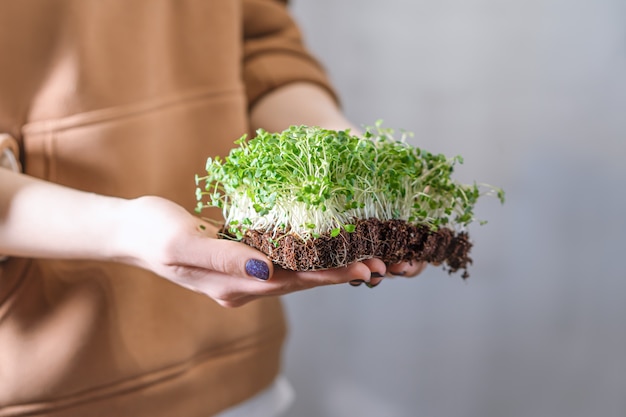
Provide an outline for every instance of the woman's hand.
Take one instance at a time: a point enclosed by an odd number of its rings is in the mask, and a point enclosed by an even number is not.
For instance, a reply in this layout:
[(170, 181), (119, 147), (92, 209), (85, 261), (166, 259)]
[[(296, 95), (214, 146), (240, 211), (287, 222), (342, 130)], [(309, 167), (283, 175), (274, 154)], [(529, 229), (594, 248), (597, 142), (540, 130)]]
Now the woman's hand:
[[(123, 213), (124, 219), (116, 239), (116, 252), (121, 253), (117, 260), (145, 268), (184, 287), (207, 295), (225, 307), (237, 307), (262, 296), (275, 296), (325, 285), (341, 284), (357, 281), (375, 284), (388, 272), (385, 265), (379, 258), (354, 263), (346, 267), (314, 272), (295, 272), (275, 267), (264, 254), (242, 243), (217, 238), (218, 228), (189, 213), (179, 206), (167, 200), (157, 197), (143, 197), (129, 201)], [(395, 272), (405, 271), (409, 275), (416, 273), (415, 266), (401, 264), (393, 266)]]

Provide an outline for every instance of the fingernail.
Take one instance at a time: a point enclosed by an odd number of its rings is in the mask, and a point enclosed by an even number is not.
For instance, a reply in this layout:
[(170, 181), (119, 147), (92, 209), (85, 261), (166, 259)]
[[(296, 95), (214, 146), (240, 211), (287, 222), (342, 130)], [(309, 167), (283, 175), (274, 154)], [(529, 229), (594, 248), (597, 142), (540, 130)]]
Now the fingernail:
[(374, 288), (379, 285), (382, 281), (378, 281), (380, 282), (373, 283), (367, 282), (366, 285), (368, 288)]
[(372, 272), (371, 274), (371, 278), (381, 278), (384, 276), (378, 272)]
[(405, 271), (401, 271), (397, 273), (392, 273), (393, 275), (398, 276), (402, 276), (406, 275), (407, 272)]
[(262, 280), (269, 280), (269, 268), (266, 262), (259, 260), (255, 259), (251, 259), (246, 262), (245, 267), (246, 271), (249, 275)]
[(365, 282), (364, 280), (351, 280), (353, 281), (349, 281), (349, 283), (350, 285), (355, 287), (359, 286)]

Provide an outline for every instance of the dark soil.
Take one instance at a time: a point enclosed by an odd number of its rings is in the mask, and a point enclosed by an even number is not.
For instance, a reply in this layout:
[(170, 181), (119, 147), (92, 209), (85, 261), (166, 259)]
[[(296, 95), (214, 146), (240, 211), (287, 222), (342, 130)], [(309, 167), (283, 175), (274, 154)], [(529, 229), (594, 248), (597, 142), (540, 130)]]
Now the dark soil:
[(400, 220), (381, 221), (377, 219), (358, 220), (355, 232), (349, 233), (344, 230), (336, 237), (332, 237), (328, 234), (305, 241), (298, 237), (290, 234), (277, 235), (251, 230), (246, 231), (242, 241), (266, 254), (276, 264), (287, 269), (299, 271), (317, 270), (343, 266), (356, 261), (377, 257), (388, 263), (396, 263), (406, 261), (423, 261), (436, 265), (442, 265), (450, 274), (463, 269), (462, 278), (468, 278), (467, 267), (472, 261), (468, 254), (472, 245), (466, 232), (457, 233), (445, 227), (435, 231), (426, 226), (416, 226)]

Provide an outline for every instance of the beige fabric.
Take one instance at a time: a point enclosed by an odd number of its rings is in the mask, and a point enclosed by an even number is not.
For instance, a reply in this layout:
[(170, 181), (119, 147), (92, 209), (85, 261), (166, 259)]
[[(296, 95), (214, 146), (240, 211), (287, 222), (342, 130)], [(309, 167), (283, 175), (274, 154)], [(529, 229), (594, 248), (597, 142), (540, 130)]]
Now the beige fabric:
[[(235, 139), (248, 130), (247, 114), (250, 104), (273, 89), (292, 81), (308, 81), (329, 88), (319, 65), (308, 55), (282, 1), (269, 0), (53, 0), (42, 2), (22, 1), (0, 2), (0, 131), (13, 135), (23, 153), (20, 158), (27, 174), (83, 190), (124, 197), (152, 194), (165, 197), (194, 210), (194, 175), (203, 171), (206, 156), (225, 155)], [(237, 309), (224, 309), (206, 297), (187, 291), (147, 272), (118, 264), (13, 258), (0, 265), (0, 416), (209, 416), (249, 397), (270, 384), (280, 369), (280, 351), (285, 331), (280, 300), (268, 298)]]

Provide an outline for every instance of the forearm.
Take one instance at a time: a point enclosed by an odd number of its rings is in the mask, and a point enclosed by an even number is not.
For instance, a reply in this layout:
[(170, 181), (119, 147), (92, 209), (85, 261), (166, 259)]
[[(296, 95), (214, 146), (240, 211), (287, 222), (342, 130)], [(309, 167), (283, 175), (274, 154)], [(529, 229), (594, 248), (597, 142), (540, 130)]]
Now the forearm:
[(268, 94), (259, 100), (251, 110), (251, 126), (254, 130), (261, 128), (273, 132), (281, 131), (292, 125), (306, 125), (323, 127), (327, 129), (342, 130), (350, 128), (355, 134), (360, 130), (347, 120), (330, 94), (324, 89), (312, 83), (291, 83)]
[(125, 200), (83, 192), (40, 180), (4, 169), (0, 169), (0, 253), (17, 256), (76, 259), (107, 259), (117, 255), (113, 247), (121, 207)]

